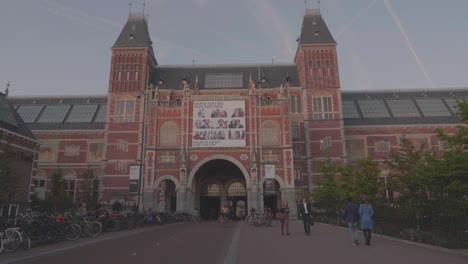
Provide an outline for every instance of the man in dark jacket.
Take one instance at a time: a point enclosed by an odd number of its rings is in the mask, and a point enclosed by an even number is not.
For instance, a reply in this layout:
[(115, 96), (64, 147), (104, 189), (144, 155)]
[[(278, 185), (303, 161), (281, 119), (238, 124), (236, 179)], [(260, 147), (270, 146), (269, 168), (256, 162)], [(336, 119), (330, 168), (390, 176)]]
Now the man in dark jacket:
[(357, 223), (359, 219), (359, 214), (357, 205), (352, 202), (352, 198), (348, 196), (348, 201), (344, 209), (343, 221), (346, 222), (352, 235), (353, 243), (352, 245), (359, 245), (359, 240), (357, 230)]
[(311, 204), (309, 203), (308, 202), (306, 197), (305, 196), (302, 198), (302, 202), (298, 205), (300, 215), (302, 216), (303, 224), (304, 222), (305, 235), (310, 235), (311, 213), (312, 214)]

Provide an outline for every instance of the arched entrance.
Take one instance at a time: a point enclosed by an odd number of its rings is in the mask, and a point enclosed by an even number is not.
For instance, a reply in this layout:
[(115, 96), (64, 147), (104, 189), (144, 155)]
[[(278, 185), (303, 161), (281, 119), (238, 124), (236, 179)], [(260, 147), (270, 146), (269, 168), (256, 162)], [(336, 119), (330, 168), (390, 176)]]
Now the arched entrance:
[(176, 187), (175, 183), (171, 180), (169, 179), (165, 179), (160, 182), (158, 188), (158, 211), (171, 212), (177, 211), (176, 210), (176, 198), (177, 196)]
[(231, 161), (224, 159), (212, 159), (202, 164), (194, 174), (191, 187), (193, 192), (194, 204), (194, 209), (199, 209), (200, 215), (203, 219), (217, 219), (222, 208), (226, 205), (231, 207), (231, 211), (235, 214), (237, 205), (243, 204), (243, 206), (247, 206), (247, 193), (246, 188), (247, 184), (243, 170)]
[(282, 196), (281, 198), (280, 184), (276, 179), (272, 179), (274, 186), (270, 186), (271, 182), (267, 182), (266, 179), (263, 183), (263, 197), (264, 209), (271, 208), (272, 212), (276, 212), (280, 209)]

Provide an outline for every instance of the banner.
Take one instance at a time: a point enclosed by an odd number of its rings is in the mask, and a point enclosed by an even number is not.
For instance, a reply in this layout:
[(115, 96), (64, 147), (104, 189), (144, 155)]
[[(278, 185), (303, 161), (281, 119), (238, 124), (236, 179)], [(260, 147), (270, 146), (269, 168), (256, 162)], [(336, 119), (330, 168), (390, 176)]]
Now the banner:
[(140, 165), (136, 165), (138, 166), (130, 166), (129, 185), (129, 192), (132, 193), (138, 193), (139, 187), (140, 169)]
[(268, 177), (265, 181), (265, 186), (264, 195), (269, 195), (276, 194), (276, 190), (275, 181), (277, 180), (273, 179), (268, 179)]
[(273, 164), (266, 164), (264, 165), (265, 167), (265, 178), (268, 179), (275, 179), (275, 165)]
[(245, 101), (194, 101), (193, 106), (192, 147), (210, 147), (214, 148), (219, 147), (246, 147)]

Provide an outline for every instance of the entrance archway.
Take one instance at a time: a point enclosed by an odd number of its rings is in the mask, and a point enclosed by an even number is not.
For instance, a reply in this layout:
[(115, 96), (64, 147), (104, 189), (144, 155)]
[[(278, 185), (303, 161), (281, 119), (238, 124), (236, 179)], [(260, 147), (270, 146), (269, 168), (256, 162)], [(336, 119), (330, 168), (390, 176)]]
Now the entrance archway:
[(165, 180), (160, 181), (158, 188), (158, 195), (159, 193), (158, 202), (158, 211), (171, 212), (175, 212), (176, 210), (176, 196), (177, 198), (176, 186), (174, 182), (172, 180), (168, 179), (163, 179)]
[(279, 209), (281, 205), (281, 200), (282, 200), (280, 188), (280, 183), (275, 178), (273, 181), (275, 186), (274, 187), (274, 193), (272, 190), (268, 190), (272, 187), (271, 186), (267, 187), (267, 181), (263, 181), (263, 197), (264, 209), (270, 208), (271, 209), (273, 213), (278, 212)]
[(247, 193), (246, 188), (248, 182), (244, 173), (245, 169), (240, 167), (236, 164), (226, 159), (211, 159), (201, 164), (198, 168), (189, 178), (189, 182), (191, 186), (193, 198), (193, 208), (199, 209), (200, 215), (203, 219), (217, 219), (222, 207), (229, 206), (234, 217), (237, 203), (247, 205)]

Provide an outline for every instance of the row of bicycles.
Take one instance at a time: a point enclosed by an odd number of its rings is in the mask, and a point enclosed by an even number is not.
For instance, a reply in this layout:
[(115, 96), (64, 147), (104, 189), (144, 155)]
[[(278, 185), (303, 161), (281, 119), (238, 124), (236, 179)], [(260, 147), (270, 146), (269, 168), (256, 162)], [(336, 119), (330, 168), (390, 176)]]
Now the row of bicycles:
[(270, 227), (272, 222), (273, 216), (274, 215), (270, 212), (266, 211), (263, 213), (251, 213), (246, 219), (246, 220), (250, 225), (254, 225), (255, 227), (259, 227), (261, 226), (266, 227)]
[(69, 212), (61, 214), (53, 214), (51, 213), (20, 215), (14, 221), (10, 221), (0, 218), (0, 253), (5, 252), (14, 252), (21, 248), (27, 250), (33, 247), (48, 244), (57, 243), (61, 241), (72, 241), (82, 237), (87, 237), (96, 236), (105, 233), (142, 227), (175, 223), (182, 222), (194, 222), (199, 221), (198, 217), (188, 213), (180, 212), (174, 212), (168, 213), (151, 211), (146, 211), (142, 213), (119, 213), (108, 210), (101, 210), (97, 213), (93, 214), (80, 215)]

